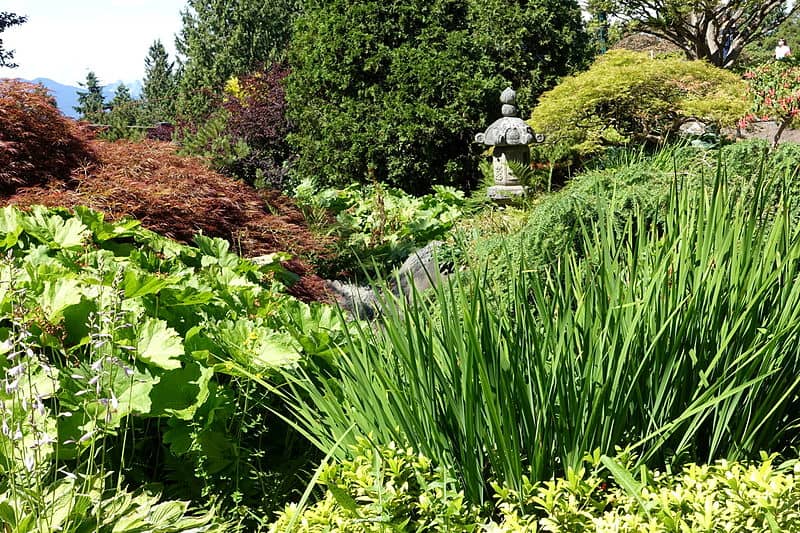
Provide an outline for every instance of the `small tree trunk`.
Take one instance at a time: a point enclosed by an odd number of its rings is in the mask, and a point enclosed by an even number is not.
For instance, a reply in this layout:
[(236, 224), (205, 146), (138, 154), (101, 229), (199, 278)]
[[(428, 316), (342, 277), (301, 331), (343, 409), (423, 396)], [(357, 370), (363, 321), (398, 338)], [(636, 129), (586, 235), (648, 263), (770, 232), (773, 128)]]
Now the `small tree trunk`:
[(773, 150), (777, 148), (781, 135), (792, 120), (792, 118), (789, 118), (782, 121), (779, 126), (773, 138), (772, 147)]

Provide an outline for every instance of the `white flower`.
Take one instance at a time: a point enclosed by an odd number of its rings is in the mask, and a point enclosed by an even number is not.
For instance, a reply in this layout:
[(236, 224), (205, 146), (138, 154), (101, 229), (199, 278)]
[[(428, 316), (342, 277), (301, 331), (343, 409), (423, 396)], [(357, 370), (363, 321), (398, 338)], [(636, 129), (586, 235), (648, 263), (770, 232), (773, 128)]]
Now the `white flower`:
[(7, 370), (7, 375), (12, 377), (16, 377), (20, 375), (25, 371), (26, 365), (25, 363), (21, 363), (17, 365), (8, 369)]
[(18, 387), (19, 381), (19, 379), (15, 379), (14, 381), (9, 383), (10, 382), (6, 381), (5, 390), (6, 394), (10, 394), (16, 391)]

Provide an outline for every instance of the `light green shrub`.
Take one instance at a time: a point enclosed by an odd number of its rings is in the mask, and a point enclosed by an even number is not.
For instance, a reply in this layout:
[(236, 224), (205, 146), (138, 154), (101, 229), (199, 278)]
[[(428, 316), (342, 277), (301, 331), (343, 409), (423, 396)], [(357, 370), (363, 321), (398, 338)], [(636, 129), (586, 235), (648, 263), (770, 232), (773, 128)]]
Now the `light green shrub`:
[[(503, 518), (486, 526), (486, 531), (492, 533), (518, 533), (544, 531), (591, 531), (611, 533), (665, 532), (733, 532), (737, 533), (791, 531), (800, 531), (800, 464), (795, 459), (775, 466), (775, 457), (762, 455), (761, 462), (752, 464), (722, 461), (709, 465), (688, 464), (675, 474), (643, 469), (633, 475), (624, 468), (619, 469), (620, 474), (609, 478), (598, 457), (589, 458), (581, 469), (572, 472), (566, 477), (543, 483), (528, 483), (520, 494), (499, 488), (498, 508)], [(616, 461), (604, 458), (605, 463), (620, 466)]]
[(558, 86), (542, 95), (529, 121), (534, 130), (547, 135), (548, 143), (534, 150), (540, 158), (547, 160), (584, 159), (602, 153), (607, 147), (628, 145), (643, 142), (660, 143), (675, 132), (683, 120), (695, 117), (716, 126), (732, 125), (743, 116), (747, 108), (744, 83), (735, 75), (701, 61), (688, 61), (676, 57), (650, 58), (649, 54), (618, 50), (603, 55), (585, 72), (565, 78)]
[(380, 533), (392, 531), (438, 532), (445, 531), (454, 533), (474, 531), (478, 521), (477, 508), (466, 503), (455, 478), (445, 470), (436, 466), (427, 458), (409, 448), (397, 446), (393, 443), (376, 450), (366, 439), (360, 439), (353, 449), (354, 459), (327, 466), (320, 476), (320, 483), (327, 488), (323, 499), (307, 509), (298, 509), (298, 505), (290, 504), (270, 529), (270, 533), (307, 533), (329, 531), (348, 533)]
[(200, 533), (222, 533), (230, 530), (231, 525), (218, 519), (216, 506), (203, 512), (190, 508), (188, 502), (176, 500), (161, 500), (160, 495), (147, 490), (132, 492), (120, 487), (111, 487), (100, 475), (87, 475), (66, 477), (50, 483), (41, 480), (35, 486), (25, 489), (4, 483), (0, 492), (0, 523), (5, 531), (17, 533), (51, 533), (55, 531), (66, 533), (114, 533), (118, 532), (135, 533), (174, 533), (190, 531)]
[(520, 492), (498, 483), (492, 486), (497, 506), (480, 510), (465, 502), (454, 481), (422, 455), (393, 445), (376, 450), (364, 440), (353, 450), (355, 458), (326, 468), (321, 477), (326, 490), (321, 500), (304, 510), (291, 503), (271, 526), (270, 533), (311, 533), (333, 531), (348, 533), (370, 533), (419, 531), (517, 533), (594, 531), (611, 533), (664, 532), (751, 532), (798, 531), (800, 526), (800, 464), (796, 459), (776, 464), (776, 456), (762, 455), (760, 461), (753, 463), (720, 461), (711, 465), (686, 464), (674, 473), (645, 469), (630, 470), (631, 456), (623, 452), (613, 459), (596, 453), (587, 455), (580, 466), (553, 480), (536, 482), (526, 479)]

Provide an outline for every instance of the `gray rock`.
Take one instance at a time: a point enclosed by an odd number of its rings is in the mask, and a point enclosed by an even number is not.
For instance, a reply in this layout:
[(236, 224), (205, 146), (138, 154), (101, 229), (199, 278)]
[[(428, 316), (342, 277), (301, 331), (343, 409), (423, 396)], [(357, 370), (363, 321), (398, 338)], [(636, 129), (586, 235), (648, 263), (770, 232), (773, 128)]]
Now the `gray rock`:
[(705, 123), (695, 120), (691, 120), (686, 122), (685, 122), (679, 126), (679, 132), (684, 135), (691, 136), (701, 136), (707, 133), (708, 129)]
[(418, 294), (438, 285), (448, 274), (447, 265), (440, 264), (437, 260), (437, 255), (442, 250), (443, 241), (432, 241), (422, 248), (412, 253), (396, 272), (396, 282), (393, 287), (393, 293), (397, 296), (403, 296), (408, 300), (416, 288)]
[(387, 297), (402, 297), (409, 300), (414, 292), (422, 293), (439, 284), (449, 275), (448, 264), (441, 265), (437, 260), (437, 255), (443, 243), (439, 241), (433, 241), (427, 245), (411, 254), (393, 275), (386, 289), (362, 286), (340, 281), (332, 281), (326, 280), (326, 286), (335, 297), (340, 306), (354, 317), (371, 320), (378, 316), (381, 311), (381, 305)]
[(378, 297), (373, 289), (335, 280), (331, 281), (326, 280), (326, 286), (335, 297), (341, 307), (355, 317), (370, 320), (376, 317), (379, 311)]

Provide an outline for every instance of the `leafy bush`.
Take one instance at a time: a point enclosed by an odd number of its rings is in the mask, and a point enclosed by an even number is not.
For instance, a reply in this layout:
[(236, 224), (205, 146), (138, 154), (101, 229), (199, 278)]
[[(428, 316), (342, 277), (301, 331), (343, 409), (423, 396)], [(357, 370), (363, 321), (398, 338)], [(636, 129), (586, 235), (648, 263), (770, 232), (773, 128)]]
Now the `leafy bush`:
[[(396, 189), (377, 184), (369, 185), (352, 184), (344, 189), (318, 189), (312, 181), (305, 181), (296, 188), (295, 197), (300, 207), (305, 211), (307, 219), (320, 219), (326, 230), (336, 237), (335, 252), (332, 259), (319, 267), (334, 275), (342, 272), (356, 274), (364, 270), (374, 275), (384, 275), (416, 249), (433, 240), (443, 238), (461, 215), (465, 202), (463, 194), (449, 187), (434, 186), (434, 193), (416, 198)], [(335, 215), (335, 222), (329, 224), (328, 215)], [(379, 267), (381, 272), (375, 272), (375, 267)]]
[(50, 179), (66, 179), (74, 168), (91, 163), (94, 157), (88, 143), (89, 135), (73, 121), (65, 117), (58, 111), (52, 98), (44, 87), (16, 80), (4, 79), (0, 81), (0, 187), (5, 192), (13, 191), (17, 187), (45, 182)]
[(647, 54), (615, 49), (600, 57), (587, 71), (564, 79), (557, 87), (542, 95), (529, 121), (534, 130), (548, 135), (548, 143), (539, 150), (539, 157), (552, 161), (572, 158), (581, 160), (601, 153), (608, 147), (642, 143), (661, 143), (674, 133), (683, 121), (690, 118), (705, 120), (716, 126), (733, 125), (746, 111), (743, 82), (730, 72), (713, 67), (702, 61), (688, 61), (673, 57), (651, 59)]
[(223, 106), (228, 113), (227, 132), (234, 139), (245, 141), (250, 151), (243, 157), (229, 164), (227, 170), (236, 176), (258, 187), (282, 188), (288, 169), (288, 163), (293, 157), (286, 139), (287, 134), (291, 131), (291, 126), (286, 117), (286, 102), (283, 81), (288, 74), (288, 70), (280, 64), (275, 63), (270, 67), (232, 80), (231, 91)]
[(323, 499), (304, 510), (290, 503), (269, 531), (301, 533), (333, 530), (354, 533), (393, 531), (429, 531), (507, 533), (533, 533), (539, 531), (611, 531), (625, 533), (648, 531), (670, 532), (687, 531), (751, 532), (794, 531), (800, 526), (800, 463), (795, 459), (776, 465), (776, 457), (762, 454), (761, 460), (753, 464), (723, 461), (708, 465), (686, 464), (674, 473), (643, 469), (630, 471), (630, 455), (624, 453), (613, 459), (598, 453), (588, 454), (577, 469), (570, 468), (565, 476), (542, 482), (525, 481), (521, 492), (499, 484), (492, 484), (496, 504), (494, 516), (465, 502), (456, 481), (439, 467), (434, 468), (425, 456), (392, 445), (376, 449), (362, 440), (352, 451), (354, 459), (324, 468), (320, 481), (326, 488)]
[(740, 122), (740, 127), (744, 127), (758, 119), (777, 121), (778, 127), (773, 139), (772, 146), (776, 147), (784, 130), (795, 122), (796, 117), (800, 112), (800, 65), (793, 59), (767, 62), (744, 74), (744, 78), (747, 80), (748, 96), (751, 101), (751, 110)]
[[(455, 470), (469, 502), (484, 502), (491, 477), (519, 491), (526, 475), (537, 482), (579, 467), (585, 451), (597, 449), (610, 454), (616, 446), (638, 446), (644, 462), (712, 461), (721, 458), (750, 457), (760, 450), (783, 451), (800, 442), (797, 423), (800, 410), (800, 315), (784, 311), (800, 304), (797, 266), (800, 262), (800, 235), (784, 210), (765, 221), (763, 198), (739, 198), (719, 179), (709, 198), (704, 188), (676, 187), (662, 219), (654, 223), (630, 216), (620, 228), (612, 210), (600, 205), (597, 222), (587, 221), (578, 227), (579, 254), (573, 251), (552, 257), (550, 264), (534, 270), (512, 259), (505, 262), (506, 291), (496, 293), (485, 273), (459, 278), (436, 289), (435, 301), (387, 302), (378, 328), (359, 328), (338, 360), (339, 374), (333, 378), (312, 368), (298, 376), (287, 374), (292, 386), (282, 391), (301, 425), (321, 450), (330, 450), (339, 439), (350, 445), (358, 435), (368, 436), (378, 444), (406, 441), (436, 463)], [(748, 416), (740, 416), (742, 404), (747, 406)]]
[(489, 533), (551, 531), (609, 531), (631, 533), (643, 531), (674, 532), (682, 531), (753, 532), (793, 531), (800, 527), (800, 481), (800, 465), (796, 459), (774, 466), (775, 457), (762, 454), (759, 463), (749, 464), (722, 460), (711, 465), (686, 464), (675, 474), (643, 469), (631, 472), (616, 460), (594, 454), (588, 457), (581, 468), (570, 471), (566, 477), (543, 483), (527, 483), (521, 493), (498, 487), (498, 506), (503, 518), (484, 527)]
[[(120, 471), (120, 484), (170, 480), (165, 487), (168, 494), (197, 500), (218, 496), (228, 508), (235, 503), (266, 513), (297, 480), (294, 474), (308, 451), (281, 423), (265, 422), (274, 400), (240, 377), (244, 372), (277, 379), (276, 367), (299, 364), (302, 352), (329, 350), (340, 331), (334, 316), (318, 314), (280, 293), (281, 281), (292, 278), (280, 265), (281, 253), (264, 258), (259, 265), (235, 256), (226, 241), (197, 235), (195, 247), (179, 244), (142, 228), (132, 219), (108, 224), (98, 212), (76, 207), (75, 214), (36, 207), (25, 213), (9, 206), (0, 210), (0, 248), (4, 253), (0, 274), (0, 395), (4, 408), (0, 414), (0, 469), (21, 474), (65, 471), (74, 475)], [(325, 328), (326, 337), (306, 333), (306, 328)], [(274, 476), (283, 468), (292, 469), (293, 475)]]
[(455, 478), (423, 456), (414, 452), (411, 448), (402, 448), (392, 443), (377, 450), (365, 439), (360, 439), (351, 451), (354, 458), (341, 464), (335, 463), (324, 468), (319, 478), (319, 483), (327, 488), (323, 499), (307, 509), (298, 508), (297, 504), (289, 504), (276, 522), (271, 525), (270, 533), (308, 533), (320, 531), (359, 532), (411, 531), (422, 532), (468, 532), (474, 530), (478, 519), (477, 508), (466, 503)]

